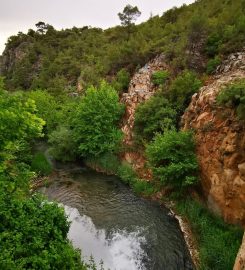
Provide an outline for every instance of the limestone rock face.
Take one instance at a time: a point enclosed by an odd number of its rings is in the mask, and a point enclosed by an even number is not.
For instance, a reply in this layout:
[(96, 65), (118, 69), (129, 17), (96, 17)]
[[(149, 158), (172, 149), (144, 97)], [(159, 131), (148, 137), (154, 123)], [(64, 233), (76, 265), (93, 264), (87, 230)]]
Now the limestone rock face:
[(209, 208), (223, 217), (226, 222), (238, 224), (245, 226), (245, 125), (243, 121), (239, 121), (234, 110), (222, 107), (218, 107), (216, 103), (216, 98), (221, 89), (230, 83), (240, 78), (245, 78), (245, 52), (231, 55), (217, 70), (217, 73), (212, 82), (202, 88), (199, 93), (194, 95), (190, 104), (182, 118), (182, 123), (183, 129), (195, 129), (196, 149), (199, 162), (201, 182), (207, 201)]
[[(164, 70), (168, 69), (165, 59), (164, 55), (160, 55), (148, 63), (135, 74), (131, 80), (129, 86), (128, 92), (123, 94), (121, 101), (125, 104), (126, 108), (126, 112), (124, 117), (122, 126), (121, 128), (124, 134), (124, 145), (130, 148), (133, 144), (133, 129), (134, 125), (135, 113), (137, 106), (141, 103), (149, 99), (153, 95), (154, 95), (157, 89), (151, 82), (151, 77), (153, 72), (160, 70)], [(145, 159), (142, 154), (138, 153), (134, 151), (127, 151), (122, 158), (131, 164), (136, 171), (141, 177), (146, 178), (150, 178), (151, 174), (148, 170), (144, 170), (145, 164)]]
[(29, 48), (29, 43), (27, 42), (22, 42), (20, 45), (13, 49), (6, 50), (4, 51), (0, 61), (0, 74), (4, 74), (4, 72), (7, 72), (12, 69), (11, 68), (23, 59), (27, 53)]

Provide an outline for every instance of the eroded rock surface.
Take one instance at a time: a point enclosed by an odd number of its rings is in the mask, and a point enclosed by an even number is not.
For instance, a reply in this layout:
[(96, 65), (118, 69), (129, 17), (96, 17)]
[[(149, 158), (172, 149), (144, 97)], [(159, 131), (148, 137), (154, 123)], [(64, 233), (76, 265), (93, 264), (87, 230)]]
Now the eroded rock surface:
[[(135, 116), (135, 112), (138, 105), (143, 102), (149, 99), (153, 95), (154, 95), (157, 89), (151, 82), (151, 77), (154, 72), (160, 70), (164, 70), (168, 69), (165, 59), (164, 55), (158, 56), (139, 70), (133, 77), (130, 82), (128, 92), (123, 94), (121, 101), (125, 104), (126, 108), (126, 112), (124, 117), (122, 126), (122, 130), (124, 134), (124, 143), (126, 147), (131, 148), (133, 144), (133, 131)], [(137, 151), (129, 150), (121, 157), (131, 164), (136, 171), (141, 177), (146, 178), (150, 178), (151, 174), (149, 170), (145, 169), (145, 159), (142, 153), (138, 153)]]
[(218, 106), (216, 103), (216, 98), (221, 89), (230, 83), (241, 78), (245, 78), (245, 53), (241, 52), (230, 56), (217, 70), (217, 75), (213, 78), (213, 82), (202, 88), (199, 93), (193, 96), (191, 103), (182, 118), (182, 124), (184, 129), (194, 129), (197, 147), (196, 148), (200, 169), (201, 183), (210, 209), (222, 216), (226, 222), (238, 224), (245, 226), (245, 126), (244, 121), (238, 120), (234, 110)]

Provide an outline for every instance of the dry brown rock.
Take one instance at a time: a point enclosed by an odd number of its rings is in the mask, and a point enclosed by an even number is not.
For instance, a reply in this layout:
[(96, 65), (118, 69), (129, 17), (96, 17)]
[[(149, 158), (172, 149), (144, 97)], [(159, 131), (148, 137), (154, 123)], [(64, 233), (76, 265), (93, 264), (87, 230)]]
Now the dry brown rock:
[[(143, 102), (149, 99), (155, 93), (157, 89), (151, 82), (151, 77), (153, 72), (160, 70), (164, 70), (168, 69), (165, 59), (164, 55), (160, 55), (148, 63), (135, 74), (130, 82), (128, 92), (123, 94), (121, 100), (126, 106), (126, 111), (124, 116), (123, 123), (121, 128), (124, 134), (124, 145), (130, 148), (133, 144), (133, 131), (135, 116), (135, 112), (138, 105)], [(122, 159), (130, 163), (139, 175), (143, 178), (149, 179), (151, 176), (151, 172), (145, 168), (145, 159), (143, 155), (135, 151), (128, 151), (123, 155)]]
[(215, 101), (220, 90), (226, 85), (240, 78), (245, 78), (245, 72), (239, 68), (234, 68), (234, 63), (238, 58), (244, 62), (239, 64), (241, 67), (245, 62), (245, 53), (235, 54), (225, 65), (221, 65), (218, 70), (223, 73), (215, 76), (212, 83), (202, 88), (199, 93), (194, 95), (191, 103), (182, 118), (183, 129), (195, 129), (196, 149), (199, 163), (202, 187), (207, 200), (209, 208), (223, 217), (226, 222), (238, 224), (245, 226), (245, 126), (243, 121), (239, 121), (234, 110), (226, 108), (218, 107)]

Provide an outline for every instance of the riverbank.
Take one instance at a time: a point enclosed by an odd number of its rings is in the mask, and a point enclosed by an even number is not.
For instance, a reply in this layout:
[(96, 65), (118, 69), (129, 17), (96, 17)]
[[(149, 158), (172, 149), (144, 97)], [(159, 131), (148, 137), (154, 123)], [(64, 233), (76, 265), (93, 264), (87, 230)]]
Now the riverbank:
[[(221, 219), (213, 215), (202, 205), (189, 197), (185, 199), (172, 198), (159, 191), (154, 186), (152, 182), (147, 182), (138, 180), (128, 166), (123, 165), (118, 171), (121, 173), (118, 173), (122, 181), (129, 185), (138, 195), (147, 199), (158, 202), (161, 205), (168, 208), (170, 212), (169, 214), (177, 219), (191, 257), (196, 269), (213, 269), (218, 270), (229, 269), (231, 270), (234, 263), (236, 254), (239, 248), (242, 237), (242, 232), (239, 228), (225, 224)], [(54, 179), (66, 179), (66, 173), (61, 171), (57, 174), (55, 171), (50, 175), (36, 180), (32, 187), (33, 190), (43, 185), (50, 185)], [(99, 169), (99, 172), (106, 174), (106, 170)], [(229, 250), (227, 253), (227, 246), (229, 246)]]
[[(178, 222), (180, 228), (183, 235), (193, 263), (195, 265), (196, 269), (198, 269), (199, 263), (199, 256), (197, 244), (194, 236), (191, 230), (191, 227), (187, 219), (183, 216), (178, 214), (175, 207), (176, 205), (177, 204), (173, 201), (169, 200), (164, 200), (159, 196), (160, 195), (156, 193), (151, 196), (147, 195), (139, 195), (150, 201), (154, 201), (158, 203), (160, 204), (158, 205), (165, 207), (169, 209), (169, 215), (173, 216)], [(31, 185), (31, 192), (33, 192), (39, 188), (43, 186), (47, 186), (51, 185), (54, 181), (58, 180), (61, 181), (67, 179), (67, 176), (65, 172), (60, 171), (56, 171), (54, 170), (49, 176), (45, 176), (36, 178)], [(102, 169), (96, 170), (97, 167), (93, 167), (92, 169), (100, 173), (102, 173), (107, 174), (105, 170)], [(138, 195), (140, 194), (137, 191)], [(112, 173), (109, 174), (112, 175)]]

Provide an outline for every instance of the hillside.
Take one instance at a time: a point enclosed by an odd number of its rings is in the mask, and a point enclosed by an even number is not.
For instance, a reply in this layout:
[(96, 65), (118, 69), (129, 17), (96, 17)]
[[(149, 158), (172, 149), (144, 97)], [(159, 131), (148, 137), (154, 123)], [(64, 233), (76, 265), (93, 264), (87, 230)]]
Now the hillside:
[(47, 89), (51, 92), (58, 92), (65, 88), (68, 92), (74, 90), (78, 83), (83, 88), (90, 84), (97, 84), (102, 78), (106, 78), (110, 81), (122, 68), (126, 68), (131, 74), (155, 56), (161, 53), (165, 54), (173, 72), (175, 74), (186, 68), (192, 69), (200, 73), (213, 71), (224, 55), (240, 50), (244, 46), (245, 34), (245, 5), (243, 0), (234, 1), (202, 0), (188, 6), (184, 5), (179, 8), (174, 8), (166, 12), (161, 16), (152, 17), (147, 22), (131, 27), (118, 26), (105, 30), (85, 26), (81, 28), (75, 28), (58, 31), (48, 24), (38, 24), (36, 30), (29, 29), (28, 34), (19, 33), (9, 38), (1, 59), (0, 74), (6, 77), (6, 85), (8, 89)]
[[(0, 60), (0, 185), (0, 200), (7, 202), (7, 198), (14, 203), (23, 216), (26, 221), (29, 213), (22, 209), (22, 204), (29, 205), (32, 210), (33, 220), (38, 220), (35, 210), (41, 204), (41, 200), (30, 197), (30, 188), (53, 178), (52, 169), (45, 152), (37, 150), (39, 142), (46, 144), (49, 153), (54, 159), (63, 163), (72, 162), (84, 163), (100, 172), (116, 175), (138, 195), (164, 203), (174, 202), (174, 210), (186, 220), (193, 239), (189, 247), (194, 249), (196, 269), (214, 270), (232, 269), (240, 244), (245, 223), (244, 193), (245, 181), (245, 139), (244, 135), (245, 107), (245, 0), (199, 0), (192, 4), (172, 9), (159, 16), (154, 16), (144, 23), (116, 26), (105, 30), (88, 26), (59, 30), (45, 22), (36, 23), (36, 28), (9, 38)], [(73, 269), (89, 269), (94, 265), (80, 265), (80, 257), (67, 240), (68, 225), (63, 212), (59, 210), (58, 217), (62, 222), (57, 228), (64, 252), (69, 251), (67, 267), (73, 265)], [(1, 214), (5, 219), (3, 230), (8, 230), (9, 236), (15, 228), (8, 227), (8, 214), (21, 225), (21, 220), (14, 216), (12, 210), (2, 210)], [(4, 242), (6, 250), (12, 249), (13, 253), (7, 253), (5, 260), (13, 265), (19, 258), (14, 251), (15, 240), (10, 243)], [(236, 270), (243, 269), (244, 248), (241, 248)], [(49, 225), (50, 217), (43, 215), (42, 220)], [(57, 205), (50, 208), (50, 216), (54, 215)], [(44, 261), (40, 258), (39, 263), (50, 264), (51, 258)], [(24, 243), (18, 243), (20, 250), (24, 249)], [(37, 255), (42, 249), (36, 244)], [(62, 266), (62, 254), (57, 262)], [(36, 230), (35, 223), (29, 231)], [(26, 252), (27, 264), (29, 256)], [(54, 255), (59, 252), (54, 249)]]

